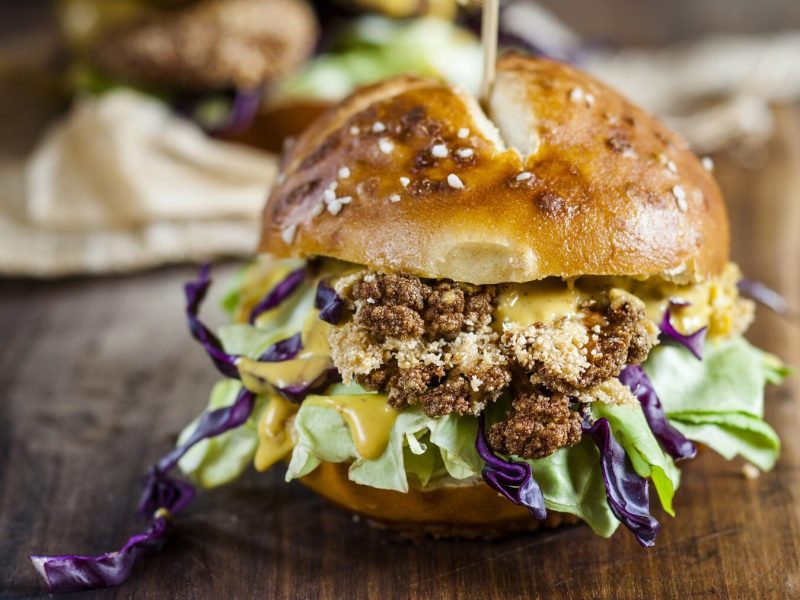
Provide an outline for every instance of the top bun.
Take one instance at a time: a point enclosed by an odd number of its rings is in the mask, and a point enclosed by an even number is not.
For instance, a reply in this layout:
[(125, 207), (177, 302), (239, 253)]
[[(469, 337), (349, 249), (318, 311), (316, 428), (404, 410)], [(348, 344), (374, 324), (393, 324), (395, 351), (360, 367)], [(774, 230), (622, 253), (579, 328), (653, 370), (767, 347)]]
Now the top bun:
[(613, 275), (643, 278), (661, 276), (684, 283), (719, 276), (727, 261), (729, 238), (727, 215), (717, 184), (680, 137), (605, 85), (573, 67), (553, 61), (510, 54), (500, 59), (487, 113), (463, 89), (427, 79), (400, 77), (361, 89), (314, 121), (284, 157), (282, 174), (265, 207), (260, 251), (277, 256), (324, 256), (365, 265), (373, 269), (480, 284), (530, 281), (552, 276)]

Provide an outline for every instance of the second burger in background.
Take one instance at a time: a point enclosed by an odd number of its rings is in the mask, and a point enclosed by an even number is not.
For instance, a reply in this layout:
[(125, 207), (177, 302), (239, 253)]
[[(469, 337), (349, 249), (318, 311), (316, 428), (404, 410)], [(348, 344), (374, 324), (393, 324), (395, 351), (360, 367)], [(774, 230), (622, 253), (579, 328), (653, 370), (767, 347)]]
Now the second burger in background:
[(71, 79), (77, 88), (97, 92), (119, 85), (133, 87), (156, 95), (197, 120), (209, 131), (228, 133), (241, 131), (249, 125), (258, 108), (263, 87), (295, 69), (311, 55), (318, 36), (318, 28), (313, 10), (304, 0), (201, 0), (180, 2), (127, 0), (111, 3), (98, 0), (62, 0), (59, 6), (59, 17), (65, 39), (75, 58)]

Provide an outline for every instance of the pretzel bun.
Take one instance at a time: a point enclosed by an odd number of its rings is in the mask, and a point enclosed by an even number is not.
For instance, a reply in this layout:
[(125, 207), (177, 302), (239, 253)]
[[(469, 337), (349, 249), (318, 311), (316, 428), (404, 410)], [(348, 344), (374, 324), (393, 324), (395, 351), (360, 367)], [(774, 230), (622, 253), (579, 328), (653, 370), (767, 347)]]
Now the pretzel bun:
[(421, 488), (411, 484), (407, 493), (385, 490), (359, 485), (348, 479), (348, 463), (323, 463), (300, 481), (319, 495), (349, 511), (367, 518), (375, 525), (390, 528), (408, 536), (416, 537), (428, 534), (440, 537), (494, 537), (513, 531), (520, 532), (577, 523), (578, 518), (570, 514), (549, 511), (545, 521), (534, 521), (526, 509), (510, 502), (491, 489), (482, 481), (469, 480), (465, 482), (449, 479), (447, 483), (430, 488)]
[(260, 251), (281, 257), (327, 256), (387, 271), (480, 284), (537, 280), (550, 276), (613, 275), (641, 277), (662, 276), (681, 282), (698, 281), (719, 275), (727, 261), (729, 234), (726, 211), (717, 184), (681, 138), (602, 83), (569, 65), (510, 53), (499, 60), (496, 80), (485, 114), (476, 100), (460, 88), (432, 80), (410, 77), (395, 78), (359, 90), (316, 120), (287, 153), (280, 178), (265, 207)]

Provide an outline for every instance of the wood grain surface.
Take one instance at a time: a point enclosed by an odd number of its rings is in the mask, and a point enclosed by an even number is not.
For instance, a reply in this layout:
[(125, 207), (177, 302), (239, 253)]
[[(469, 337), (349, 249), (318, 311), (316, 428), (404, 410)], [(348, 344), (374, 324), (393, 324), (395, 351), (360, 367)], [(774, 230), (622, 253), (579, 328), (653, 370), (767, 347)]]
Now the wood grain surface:
[[(86, 596), (94, 599), (241, 598), (298, 599), (427, 598), (576, 598), (642, 599), (663, 598), (800, 598), (800, 377), (794, 376), (780, 389), (769, 389), (767, 417), (783, 438), (783, 453), (776, 470), (753, 481), (742, 477), (740, 462), (729, 463), (707, 451), (687, 466), (676, 501), (677, 519), (658, 513), (664, 527), (654, 548), (643, 551), (623, 529), (608, 541), (579, 526), (499, 541), (427, 541), (419, 545), (402, 542), (327, 505), (296, 483), (283, 484), (281, 468), (264, 475), (250, 474), (235, 484), (200, 496), (191, 509), (178, 520), (164, 552), (142, 561), (127, 585)], [(169, 268), (140, 276), (51, 282), (0, 280), (0, 598), (47, 598), (26, 556), (30, 553), (97, 553), (117, 548), (142, 524), (134, 515), (141, 474), (156, 457), (169, 449), (181, 427), (203, 409), (214, 374), (202, 352), (189, 339), (181, 312), (181, 282), (193, 275), (192, 268)], [(777, 111), (779, 133), (767, 147), (747, 155), (748, 166), (723, 156), (716, 157), (717, 173), (729, 203), (734, 232), (733, 255), (749, 276), (767, 282), (800, 308), (800, 109), (783, 107)], [(758, 345), (800, 366), (800, 325), (759, 309), (758, 321), (747, 336)], [(217, 270), (221, 280), (231, 271), (228, 267)], [(212, 310), (211, 320), (223, 318)]]

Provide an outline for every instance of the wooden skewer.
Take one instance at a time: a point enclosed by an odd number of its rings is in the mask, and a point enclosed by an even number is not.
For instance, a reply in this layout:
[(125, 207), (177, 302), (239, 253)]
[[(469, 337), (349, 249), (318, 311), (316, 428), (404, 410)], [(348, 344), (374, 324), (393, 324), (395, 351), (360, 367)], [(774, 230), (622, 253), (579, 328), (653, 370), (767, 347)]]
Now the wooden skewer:
[(481, 37), (483, 53), (483, 75), (480, 93), (480, 101), (485, 107), (488, 103), (495, 79), (498, 41), (499, 17), (499, 0), (483, 0), (482, 11)]

